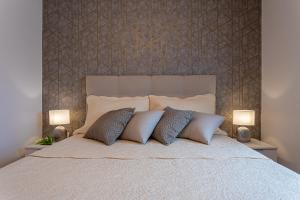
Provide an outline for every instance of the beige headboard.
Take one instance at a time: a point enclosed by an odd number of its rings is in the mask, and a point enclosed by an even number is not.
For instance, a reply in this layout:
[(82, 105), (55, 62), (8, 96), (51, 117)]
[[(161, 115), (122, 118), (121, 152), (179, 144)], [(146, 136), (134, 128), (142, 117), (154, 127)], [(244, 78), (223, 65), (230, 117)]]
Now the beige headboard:
[(86, 76), (86, 91), (87, 95), (108, 96), (113, 96), (117, 97), (126, 96), (145, 96), (150, 94), (157, 95), (184, 97), (196, 95), (209, 93), (214, 94), (216, 93), (216, 75), (198, 75), (180, 76), (160, 75), (155, 76)]

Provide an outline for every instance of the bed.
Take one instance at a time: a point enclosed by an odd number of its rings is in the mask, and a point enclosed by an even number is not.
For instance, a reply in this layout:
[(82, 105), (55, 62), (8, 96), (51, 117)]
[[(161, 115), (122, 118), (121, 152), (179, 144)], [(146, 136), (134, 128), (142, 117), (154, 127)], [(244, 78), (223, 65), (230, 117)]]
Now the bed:
[[(185, 139), (179, 139), (171, 145), (165, 146), (152, 139), (145, 144), (141, 144), (124, 140), (118, 140), (115, 144), (108, 146), (96, 141), (84, 139), (82, 133), (66, 139), (9, 165), (0, 170), (0, 199), (8, 200), (57, 199), (71, 200), (100, 199), (219, 199), (225, 200), (252, 199), (264, 200), (269, 199), (300, 199), (300, 176), (231, 138), (225, 135), (215, 134), (211, 144), (207, 145)], [(87, 94), (104, 94), (108, 96), (137, 95), (146, 95), (150, 92), (156, 94), (185, 96), (210, 92), (215, 93), (215, 76), (172, 77), (168, 77), (120, 77), (97, 77), (87, 77)], [(158, 86), (153, 86), (153, 78)], [(201, 83), (201, 87), (192, 86)], [(109, 85), (109, 91), (104, 85)], [(137, 85), (135, 81), (142, 83)], [(125, 80), (130, 78), (130, 82)]]

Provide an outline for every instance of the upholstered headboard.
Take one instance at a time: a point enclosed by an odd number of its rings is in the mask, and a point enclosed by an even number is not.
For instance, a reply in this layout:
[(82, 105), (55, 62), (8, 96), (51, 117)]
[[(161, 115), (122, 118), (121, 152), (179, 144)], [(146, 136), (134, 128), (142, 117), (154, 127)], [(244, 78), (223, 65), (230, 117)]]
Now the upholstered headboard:
[(87, 95), (110, 96), (120, 97), (123, 96), (145, 96), (150, 94), (157, 95), (184, 97), (196, 95), (209, 93), (214, 94), (216, 93), (216, 75), (200, 75), (178, 76), (160, 75), (155, 76), (86, 76), (86, 91)]

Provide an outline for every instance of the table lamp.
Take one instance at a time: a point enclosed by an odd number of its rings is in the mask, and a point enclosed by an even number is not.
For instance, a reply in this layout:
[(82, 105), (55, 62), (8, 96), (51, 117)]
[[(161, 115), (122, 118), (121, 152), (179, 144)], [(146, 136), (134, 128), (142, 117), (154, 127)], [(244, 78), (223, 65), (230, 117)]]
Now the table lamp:
[(237, 140), (244, 143), (250, 142), (251, 138), (251, 134), (250, 130), (246, 127), (243, 126), (254, 126), (255, 124), (255, 111), (253, 110), (234, 110), (233, 113), (233, 124), (239, 126), (237, 130), (238, 132), (237, 136)]
[(52, 134), (49, 135), (53, 137), (54, 137), (55, 141), (59, 141), (66, 138), (68, 135), (66, 128), (63, 126), (62, 125), (70, 124), (70, 111), (68, 110), (50, 110), (49, 113), (49, 124), (52, 125), (59, 125), (53, 130)]

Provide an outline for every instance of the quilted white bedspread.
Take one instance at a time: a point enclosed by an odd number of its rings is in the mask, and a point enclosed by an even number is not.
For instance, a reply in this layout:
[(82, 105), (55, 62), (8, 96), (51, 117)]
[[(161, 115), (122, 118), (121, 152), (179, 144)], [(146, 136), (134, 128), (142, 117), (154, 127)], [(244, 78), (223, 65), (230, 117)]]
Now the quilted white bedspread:
[(0, 200), (70, 200), (125, 199), (172, 199), (249, 200), (289, 200), (300, 200), (300, 176), (293, 172), (230, 138), (220, 135), (215, 135), (210, 146), (187, 140), (179, 139), (168, 147), (152, 140), (145, 145), (127, 141), (119, 141), (111, 146), (107, 146), (95, 141), (83, 139), (81, 135), (77, 135), (35, 153), (30, 156), (8, 165), (0, 170)]

